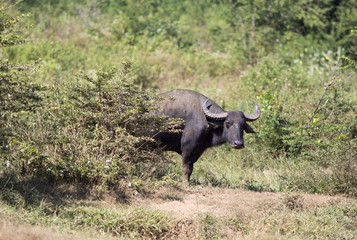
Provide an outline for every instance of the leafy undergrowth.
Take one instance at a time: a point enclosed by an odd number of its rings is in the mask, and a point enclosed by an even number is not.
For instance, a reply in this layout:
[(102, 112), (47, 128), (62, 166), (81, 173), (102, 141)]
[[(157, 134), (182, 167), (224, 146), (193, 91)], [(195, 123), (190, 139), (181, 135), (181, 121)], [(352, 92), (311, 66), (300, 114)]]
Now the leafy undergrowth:
[[(27, 1), (1, 6), (0, 96), (0, 173), (34, 177), (53, 183), (72, 182), (96, 187), (104, 192), (132, 184), (139, 193), (147, 185), (178, 182), (181, 176), (180, 161), (172, 162), (158, 149), (149, 148), (154, 140), (147, 135), (170, 126), (149, 113), (154, 110), (158, 92), (180, 88), (195, 90), (208, 96), (227, 110), (241, 110), (247, 113), (254, 110), (247, 100), (254, 99), (259, 105), (263, 114), (252, 125), (258, 134), (245, 136), (246, 149), (237, 151), (225, 145), (207, 150), (195, 165), (192, 183), (233, 188), (241, 187), (256, 191), (285, 191), (298, 190), (312, 193), (357, 195), (356, 121), (357, 89), (355, 56), (356, 31), (350, 31), (356, 23), (356, 11), (344, 12), (356, 8), (356, 1), (328, 4), (312, 3), (308, 9), (298, 1), (291, 5), (225, 2), (125, 1), (121, 2), (88, 0), (76, 2), (66, 0), (61, 2)], [(297, 10), (301, 19), (297, 22), (291, 9)], [(290, 17), (279, 23), (280, 13)], [(317, 17), (309, 19), (312, 10)]]
[[(154, 194), (144, 196), (136, 194), (133, 189), (125, 191), (131, 194), (123, 195), (120, 191), (108, 193), (100, 197), (94, 197), (93, 189), (87, 189), (83, 186), (63, 185), (56, 185), (50, 186), (40, 182), (14, 183), (1, 181), (0, 234), (0, 239), (19, 239), (24, 235), (34, 239), (49, 236), (53, 239), (59, 239), (61, 235), (67, 239), (122, 239), (250, 239), (265, 238), (284, 239), (288, 238), (301, 239), (311, 238), (318, 239), (355, 239), (357, 235), (356, 227), (357, 213), (357, 200), (343, 197), (294, 193), (255, 192), (238, 189), (217, 188), (198, 186), (185, 189), (178, 187), (159, 188)], [(9, 230), (6, 226), (17, 226), (17, 230), (13, 234), (9, 234)], [(46, 231), (40, 231), (46, 227)]]
[[(307, 203), (321, 200), (319, 195), (287, 194), (294, 191), (357, 197), (356, 118), (356, 30), (350, 31), (356, 24), (356, 1), (314, 2), (306, 7), (302, 0), (287, 4), (264, 4), (247, 1), (238, 4), (233, 1), (96, 1), (38, 1), (8, 1), (0, 6), (0, 182), (1, 216), (5, 226), (15, 223), (55, 227), (66, 234), (87, 232), (90, 237), (179, 239), (274, 238), (356, 239), (356, 200), (335, 197), (316, 205)], [(227, 110), (252, 111), (247, 99), (255, 99), (262, 110), (262, 117), (251, 125), (259, 134), (245, 136), (246, 150), (236, 151), (226, 145), (208, 150), (195, 165), (192, 179), (194, 187), (187, 191), (179, 189), (180, 160), (177, 155), (169, 161), (168, 155), (150, 147), (154, 140), (146, 137), (147, 133), (161, 129), (163, 122), (150, 114), (157, 99), (154, 89), (163, 92), (175, 88), (186, 88), (203, 93)], [(163, 190), (161, 197), (155, 198), (160, 186), (176, 186), (179, 190)], [(212, 189), (206, 186), (214, 186), (231, 190)]]

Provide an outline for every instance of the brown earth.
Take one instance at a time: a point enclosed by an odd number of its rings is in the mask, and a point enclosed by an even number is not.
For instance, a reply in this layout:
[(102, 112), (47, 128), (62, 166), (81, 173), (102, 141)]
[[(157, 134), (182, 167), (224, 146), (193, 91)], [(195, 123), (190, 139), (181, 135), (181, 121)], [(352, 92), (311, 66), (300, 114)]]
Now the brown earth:
[[(277, 214), (277, 218), (281, 218), (285, 213), (297, 210), (297, 212), (308, 211), (321, 207), (347, 201), (357, 205), (357, 200), (348, 199), (341, 196), (333, 196), (310, 194), (259, 192), (250, 191), (239, 189), (227, 189), (207, 187), (192, 187), (188, 190), (183, 190), (164, 189), (159, 192), (155, 198), (149, 199), (140, 199), (135, 202), (136, 205), (167, 212), (173, 216), (178, 222), (174, 230), (176, 231), (175, 239), (201, 239), (203, 233), (208, 234), (212, 231), (214, 236), (206, 238), (219, 239), (290, 239), (282, 235), (268, 232), (262, 219), (267, 219), (270, 215)], [(239, 222), (233, 228), (223, 222), (231, 220)], [(211, 224), (209, 220), (213, 217), (212, 230), (209, 229)], [(217, 231), (219, 235), (214, 235)]]
[[(332, 196), (312, 194), (302, 194), (259, 192), (250, 191), (238, 189), (227, 189), (207, 187), (191, 187), (185, 190), (169, 188), (164, 188), (157, 192), (154, 196), (146, 197), (136, 196), (131, 199), (130, 207), (143, 207), (155, 210), (163, 211), (173, 216), (177, 223), (173, 228), (175, 239), (188, 239), (197, 238), (200, 234), (202, 223), (206, 216), (212, 216), (218, 219), (224, 219), (235, 218), (242, 222), (242, 229), (234, 230), (231, 228), (225, 228), (225, 234), (220, 237), (227, 239), (287, 239), (280, 236), (266, 234), (263, 224), (251, 231), (249, 236), (244, 235), (244, 224), (257, 222), (266, 215), (298, 208), (307, 210), (346, 201), (357, 204), (356, 199), (350, 199), (339, 196)], [(105, 239), (105, 237), (93, 238), (83, 235), (85, 233), (64, 234), (55, 229), (46, 228), (17, 223), (13, 223), (0, 219), (0, 240), (18, 240), (22, 239), (37, 240), (78, 239)], [(113, 208), (118, 203), (112, 198), (109, 197), (105, 200), (101, 201), (101, 206), (108, 208)]]
[[(290, 201), (287, 193), (257, 192), (238, 189), (228, 189), (204, 187), (204, 188), (197, 187), (185, 192), (165, 190), (158, 194), (156, 199), (138, 201), (141, 205), (145, 204), (150, 208), (169, 212), (177, 216), (186, 217), (190, 218), (198, 215), (209, 214), (221, 217), (239, 216), (244, 217), (257, 217), (265, 210), (275, 208), (294, 207), (289, 205), (289, 201), (293, 204), (298, 204), (302, 207), (307, 208), (311, 208), (323, 206), (334, 201), (343, 201), (347, 199), (343, 197), (330, 196), (314, 194), (290, 194)], [(297, 203), (293, 203), (294, 196)]]

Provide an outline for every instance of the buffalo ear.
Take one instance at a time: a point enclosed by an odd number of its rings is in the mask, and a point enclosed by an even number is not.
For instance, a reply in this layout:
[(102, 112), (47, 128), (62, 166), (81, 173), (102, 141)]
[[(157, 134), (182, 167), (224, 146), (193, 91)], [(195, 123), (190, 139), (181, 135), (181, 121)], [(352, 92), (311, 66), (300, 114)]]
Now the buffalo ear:
[(248, 133), (257, 133), (251, 128), (252, 127), (247, 124), (245, 124), (244, 129), (245, 132)]

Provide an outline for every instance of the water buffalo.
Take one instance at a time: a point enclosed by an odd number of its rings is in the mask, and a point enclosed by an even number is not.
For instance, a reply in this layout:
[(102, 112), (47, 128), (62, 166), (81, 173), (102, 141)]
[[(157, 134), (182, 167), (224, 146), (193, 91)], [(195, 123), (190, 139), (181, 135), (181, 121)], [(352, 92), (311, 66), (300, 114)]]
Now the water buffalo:
[(243, 130), (248, 133), (254, 133), (254, 130), (246, 123), (257, 120), (260, 116), (261, 112), (259, 106), (253, 101), (255, 105), (255, 112), (252, 114), (245, 114), (240, 111), (225, 111), (218, 105), (210, 99), (199, 93), (189, 90), (173, 90), (159, 95), (164, 99), (159, 105), (159, 113), (172, 118), (180, 118), (184, 120), (181, 132), (172, 133), (166, 132), (159, 133), (156, 137), (160, 140), (162, 146), (165, 150), (174, 151), (182, 155), (182, 177), (185, 184), (189, 183), (190, 177), (193, 170), (193, 165), (207, 148), (223, 144), (227, 142), (235, 149), (241, 149), (245, 147), (243, 137)]

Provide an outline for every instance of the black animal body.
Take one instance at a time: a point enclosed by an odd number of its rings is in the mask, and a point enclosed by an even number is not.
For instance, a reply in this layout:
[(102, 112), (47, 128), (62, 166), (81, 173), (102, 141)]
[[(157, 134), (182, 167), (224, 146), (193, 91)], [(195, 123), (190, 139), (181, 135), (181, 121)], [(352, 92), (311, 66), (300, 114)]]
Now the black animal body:
[(243, 137), (243, 132), (250, 133), (254, 133), (254, 130), (246, 123), (257, 120), (261, 114), (259, 106), (253, 101), (255, 105), (255, 112), (252, 114), (245, 114), (240, 111), (225, 111), (218, 105), (210, 99), (203, 95), (194, 91), (188, 90), (173, 90), (159, 95), (164, 99), (159, 105), (159, 113), (172, 118), (180, 118), (184, 120), (181, 132), (177, 133), (162, 132), (156, 135), (164, 149), (170, 151), (174, 151), (182, 155), (182, 174), (183, 182), (188, 184), (193, 170), (193, 165), (207, 148), (227, 143), (232, 147), (236, 149), (241, 149), (245, 147)]

